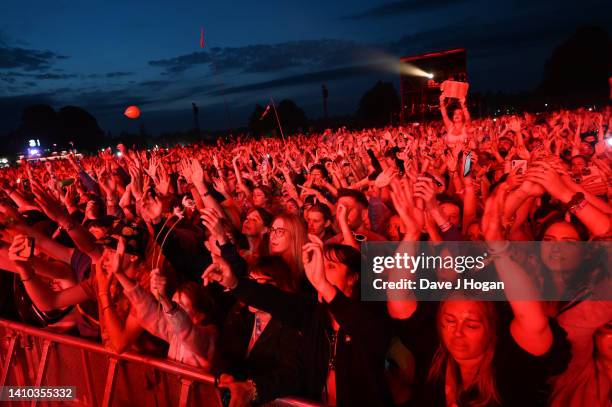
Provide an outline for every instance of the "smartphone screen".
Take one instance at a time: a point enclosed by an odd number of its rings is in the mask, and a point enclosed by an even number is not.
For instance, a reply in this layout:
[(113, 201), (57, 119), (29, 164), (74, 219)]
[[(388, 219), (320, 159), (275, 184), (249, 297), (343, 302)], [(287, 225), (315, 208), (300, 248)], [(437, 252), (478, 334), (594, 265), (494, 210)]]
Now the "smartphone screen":
[(21, 257), (25, 258), (29, 258), (33, 257), (34, 253), (35, 239), (32, 237), (27, 237), (26, 244), (26, 246), (17, 254)]
[(468, 175), (471, 171), (471, 166), (472, 166), (471, 162), (472, 152), (470, 151), (465, 155), (464, 164), (463, 169), (464, 167), (463, 174), (464, 177)]

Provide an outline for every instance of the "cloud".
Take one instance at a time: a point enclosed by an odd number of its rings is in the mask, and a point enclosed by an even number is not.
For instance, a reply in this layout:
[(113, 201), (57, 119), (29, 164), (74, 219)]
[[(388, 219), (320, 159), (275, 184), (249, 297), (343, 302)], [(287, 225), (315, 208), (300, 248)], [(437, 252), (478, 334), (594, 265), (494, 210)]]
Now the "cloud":
[(240, 73), (252, 73), (257, 74), (278, 72), (291, 69), (324, 69), (342, 65), (347, 63), (347, 59), (352, 58), (368, 49), (368, 45), (351, 41), (330, 39), (295, 41), (275, 44), (262, 44), (239, 47), (215, 47), (205, 51), (183, 55), (167, 59), (149, 61), (149, 65), (164, 68), (166, 74), (175, 74), (182, 73), (197, 66), (206, 66), (213, 71), (219, 72), (236, 71)]
[(220, 95), (221, 93), (232, 94), (286, 87), (291, 87), (314, 83), (320, 84), (322, 82), (350, 78), (375, 73), (389, 73), (388, 65), (381, 63), (372, 63), (370, 64), (357, 65), (307, 73), (289, 76), (283, 78), (253, 83), (210, 92), (212, 94)]
[(109, 79), (125, 77), (134, 75), (136, 73), (132, 72), (115, 71), (113, 72), (109, 72), (104, 74), (98, 73), (83, 75), (83, 77), (88, 78), (94, 79), (103, 78), (109, 78)]
[(421, 0), (407, 0), (403, 1), (397, 1), (388, 3), (368, 9), (362, 12), (345, 16), (340, 19), (345, 20), (359, 20), (375, 18), (381, 18), (405, 14), (432, 11), (467, 2), (469, 0), (429, 0), (425, 1)]
[(49, 73), (46, 73), (42, 74), (32, 75), (33, 78), (41, 80), (60, 80), (74, 78), (78, 76), (79, 75), (73, 74), (63, 74)]
[(207, 52), (197, 52), (190, 54), (177, 56), (169, 59), (155, 60), (149, 61), (148, 64), (152, 66), (165, 68), (166, 72), (171, 73), (179, 73), (197, 65), (207, 64), (211, 62), (210, 57)]
[(115, 72), (110, 72), (105, 75), (106, 78), (117, 78), (129, 76), (134, 75), (134, 72), (127, 72), (117, 71)]
[(10, 71), (8, 72), (0, 72), (0, 80), (5, 82), (12, 83), (16, 83), (18, 78), (30, 79), (43, 80), (61, 80), (74, 78), (79, 76), (75, 74), (61, 73), (43, 73), (37, 74), (18, 72)]
[(0, 45), (0, 69), (20, 69), (28, 71), (44, 70), (50, 68), (53, 63), (57, 60), (69, 58), (66, 56), (60, 55), (48, 50), (37, 50), (6, 46), (7, 45)]
[(55, 102), (51, 95), (44, 93), (33, 94), (10, 97), (0, 97), (0, 133), (7, 132), (16, 129), (19, 125), (21, 118), (23, 109), (28, 106), (36, 104), (46, 104), (53, 105)]

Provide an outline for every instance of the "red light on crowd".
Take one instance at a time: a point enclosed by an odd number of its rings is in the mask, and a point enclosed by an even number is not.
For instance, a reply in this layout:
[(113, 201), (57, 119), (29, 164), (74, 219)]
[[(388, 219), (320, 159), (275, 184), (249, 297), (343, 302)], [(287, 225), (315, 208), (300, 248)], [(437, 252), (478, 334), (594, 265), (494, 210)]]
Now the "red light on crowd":
[(135, 119), (139, 117), (140, 115), (140, 109), (136, 106), (130, 106), (125, 110), (124, 115), (127, 117), (131, 119)]

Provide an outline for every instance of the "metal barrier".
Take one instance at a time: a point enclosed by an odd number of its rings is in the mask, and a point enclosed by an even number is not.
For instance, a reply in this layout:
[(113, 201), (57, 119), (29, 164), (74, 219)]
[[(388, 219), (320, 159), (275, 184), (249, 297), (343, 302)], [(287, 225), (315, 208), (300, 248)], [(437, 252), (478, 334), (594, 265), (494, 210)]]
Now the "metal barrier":
[[(44, 402), (44, 405), (97, 406), (148, 406), (162, 407), (169, 406), (202, 406), (221, 407), (213, 376), (185, 365), (131, 353), (116, 354), (105, 349), (102, 345), (74, 337), (54, 333), (15, 322), (0, 319), (0, 386), (76, 386), (76, 400), (69, 402)], [(320, 404), (293, 398), (283, 398), (271, 402), (266, 406), (315, 407)], [(37, 402), (14, 402), (15, 406), (37, 406)]]

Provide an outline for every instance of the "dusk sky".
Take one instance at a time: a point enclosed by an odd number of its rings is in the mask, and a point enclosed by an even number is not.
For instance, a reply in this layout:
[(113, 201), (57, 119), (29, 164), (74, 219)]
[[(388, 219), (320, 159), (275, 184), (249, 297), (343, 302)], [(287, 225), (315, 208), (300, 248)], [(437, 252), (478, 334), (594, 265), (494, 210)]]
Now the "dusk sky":
[[(79, 105), (94, 114), (105, 131), (135, 130), (137, 125), (121, 115), (126, 106), (136, 104), (144, 111), (140, 120), (154, 135), (165, 131), (189, 129), (192, 125), (191, 102), (199, 104), (201, 128), (218, 129), (228, 127), (224, 106), (224, 94), (233, 127), (245, 126), (255, 103), (265, 105), (269, 97), (294, 99), (311, 118), (321, 117), (321, 83), (329, 88), (329, 108), (331, 116), (355, 112), (360, 96), (379, 79), (393, 81), (399, 92), (398, 74), (368, 67), (382, 56), (391, 58), (456, 47), (466, 47), (468, 52), (468, 74), (473, 90), (515, 91), (533, 88), (540, 81), (545, 61), (555, 47), (572, 34), (579, 25), (594, 24), (612, 31), (612, 0), (557, 1), (415, 0), (386, 2), (369, 0), (251, 1), (76, 1), (60, 0), (31, 2), (2, 0), (0, 4), (0, 134), (16, 128), (20, 120), (21, 109), (28, 104), (47, 103), (57, 109), (67, 105)], [(200, 27), (205, 29), (205, 49), (199, 49)]]

